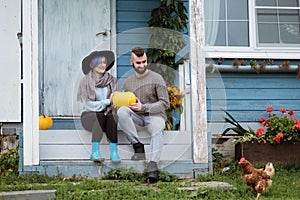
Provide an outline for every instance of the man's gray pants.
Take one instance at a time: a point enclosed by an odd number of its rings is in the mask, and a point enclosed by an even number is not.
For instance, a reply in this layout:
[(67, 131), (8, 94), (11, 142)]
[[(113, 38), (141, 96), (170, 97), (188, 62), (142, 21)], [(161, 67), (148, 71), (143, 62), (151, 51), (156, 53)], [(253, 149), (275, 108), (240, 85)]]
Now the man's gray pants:
[(144, 130), (149, 133), (150, 137), (151, 137), (150, 142), (150, 149), (149, 154), (147, 157), (149, 161), (153, 161), (157, 163), (159, 162), (164, 143), (164, 134), (165, 122), (163, 118), (158, 116), (154, 116), (148, 115), (150, 116), (139, 115), (126, 106), (123, 106), (119, 108), (117, 113), (119, 126), (124, 133), (125, 133), (127, 138), (131, 144), (134, 144), (140, 142), (142, 143), (138, 134), (138, 132)]

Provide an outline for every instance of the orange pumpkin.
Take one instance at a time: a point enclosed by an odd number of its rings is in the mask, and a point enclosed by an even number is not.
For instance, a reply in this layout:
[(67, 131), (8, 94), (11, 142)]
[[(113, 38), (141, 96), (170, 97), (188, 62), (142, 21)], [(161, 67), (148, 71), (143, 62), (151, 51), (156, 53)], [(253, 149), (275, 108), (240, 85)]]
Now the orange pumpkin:
[(42, 130), (46, 130), (52, 127), (53, 123), (53, 121), (51, 117), (43, 115), (39, 116), (39, 129)]
[(129, 106), (133, 103), (136, 103), (137, 100), (135, 95), (133, 94), (135, 93), (129, 92), (119, 92), (115, 94), (114, 94), (112, 99), (113, 105), (117, 106), (118, 107), (125, 106)]

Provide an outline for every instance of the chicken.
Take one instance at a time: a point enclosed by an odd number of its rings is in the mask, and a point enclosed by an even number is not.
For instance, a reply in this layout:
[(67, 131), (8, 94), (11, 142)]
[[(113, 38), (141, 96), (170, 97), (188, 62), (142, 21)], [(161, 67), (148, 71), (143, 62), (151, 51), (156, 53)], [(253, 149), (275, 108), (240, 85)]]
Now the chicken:
[(252, 164), (247, 160), (243, 157), (242, 157), (239, 162), (239, 163), (242, 168), (242, 178), (243, 182), (252, 187), (255, 192), (256, 190), (257, 195), (256, 200), (258, 199), (263, 191), (270, 186), (271, 186), (272, 182), (271, 178), (272, 178), (275, 172), (275, 170), (272, 163), (268, 162), (265, 167), (265, 171), (264, 169), (258, 169), (254, 168)]
[(273, 164), (270, 162), (268, 162), (265, 166), (265, 170), (264, 170), (270, 177), (271, 178), (274, 176), (275, 172), (275, 170)]

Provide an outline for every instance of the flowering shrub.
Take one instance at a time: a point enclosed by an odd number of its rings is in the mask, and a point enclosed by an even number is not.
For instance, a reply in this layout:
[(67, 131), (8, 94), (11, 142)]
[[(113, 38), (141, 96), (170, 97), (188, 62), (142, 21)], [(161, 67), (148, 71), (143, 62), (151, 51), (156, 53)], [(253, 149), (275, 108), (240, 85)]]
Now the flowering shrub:
[(258, 142), (269, 143), (274, 144), (284, 142), (289, 142), (293, 143), (296, 142), (300, 142), (300, 120), (292, 117), (296, 114), (293, 110), (286, 110), (284, 107), (279, 110), (280, 115), (275, 114), (273, 107), (266, 107), (266, 111), (268, 114), (268, 118), (262, 117), (257, 121), (263, 126), (255, 131), (249, 126), (249, 130), (244, 129), (228, 112), (226, 112), (230, 119), (226, 118), (225, 117), (225, 121), (230, 123), (236, 127), (226, 129), (223, 133), (224, 134), (230, 130), (232, 130), (240, 136), (234, 143), (245, 142)]
[(171, 130), (173, 129), (172, 118), (172, 110), (177, 110), (180, 114), (183, 112), (183, 108), (182, 104), (184, 95), (176, 86), (168, 86), (167, 89), (169, 97), (170, 106), (167, 111), (166, 129), (167, 130)]

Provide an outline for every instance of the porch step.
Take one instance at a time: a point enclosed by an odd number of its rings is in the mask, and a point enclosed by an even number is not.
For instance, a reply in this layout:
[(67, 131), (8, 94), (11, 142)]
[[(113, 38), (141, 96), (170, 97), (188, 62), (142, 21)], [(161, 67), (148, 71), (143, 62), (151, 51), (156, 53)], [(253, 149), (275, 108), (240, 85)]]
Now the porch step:
[[(43, 161), (74, 160), (84, 160), (88, 161), (91, 153), (91, 133), (84, 130), (44, 130), (40, 132), (39, 138), (40, 140), (39, 144), (40, 146), (40, 160)], [(192, 153), (191, 136), (189, 132), (177, 131), (165, 131), (164, 136), (164, 145), (161, 157), (161, 160), (169, 161), (180, 160), (192, 160)], [(120, 158), (126, 160), (130, 160), (133, 153), (132, 145), (130, 145), (125, 135), (121, 131), (118, 135), (118, 139), (119, 143), (118, 147)], [(109, 144), (104, 134), (100, 147), (101, 154), (107, 159), (110, 157)], [(148, 154), (150, 146), (150, 137), (148, 133), (142, 132), (140, 135), (141, 141), (145, 144), (146, 158), (148, 158)]]
[[(46, 174), (50, 176), (61, 175), (67, 177), (71, 177), (74, 175), (82, 176), (86, 176), (94, 178), (100, 178), (106, 175), (110, 171), (114, 169), (127, 169), (142, 173), (145, 171), (146, 165), (146, 161), (135, 161), (123, 159), (122, 158), (121, 163), (115, 164), (110, 161), (111, 160), (106, 160), (102, 163), (96, 163), (92, 161), (88, 160), (71, 160), (45, 161), (41, 161), (39, 166), (24, 166), (23, 171), (24, 174), (33, 172), (41, 174)], [(159, 170), (165, 172), (176, 175), (180, 178), (194, 178), (200, 174), (206, 174), (210, 171), (208, 164), (196, 164), (189, 160), (176, 160), (172, 161), (160, 161), (158, 166)]]

